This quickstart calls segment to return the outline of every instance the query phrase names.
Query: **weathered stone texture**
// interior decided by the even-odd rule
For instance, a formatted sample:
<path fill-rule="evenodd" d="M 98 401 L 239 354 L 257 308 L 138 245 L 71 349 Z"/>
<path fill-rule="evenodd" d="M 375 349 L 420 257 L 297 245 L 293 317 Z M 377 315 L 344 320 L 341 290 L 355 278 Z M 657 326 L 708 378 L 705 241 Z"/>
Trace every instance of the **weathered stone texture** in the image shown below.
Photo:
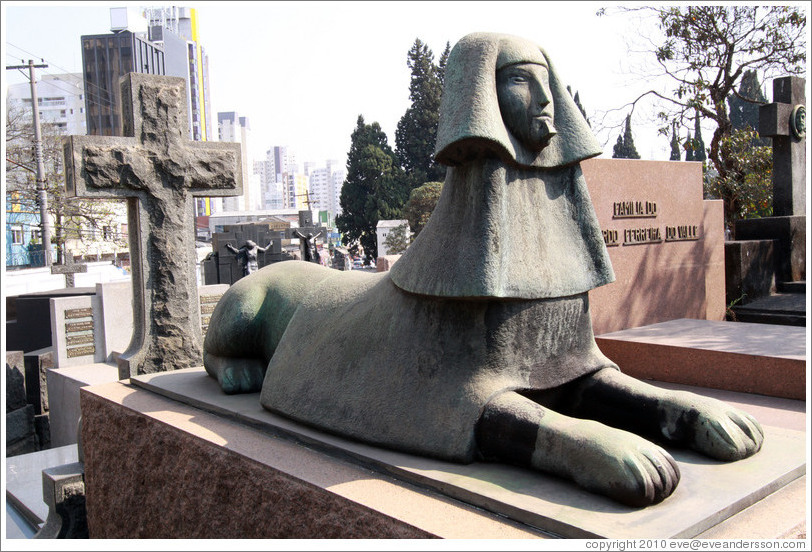
<path fill-rule="evenodd" d="M 83 407 L 82 436 L 84 447 L 89 532 L 92 538 L 421 538 L 431 536 L 402 522 L 386 518 L 367 508 L 204 440 L 172 431 L 168 425 L 119 407 L 89 393 L 82 396 Z M 192 487 L 188 484 L 190 472 L 200 484 Z M 234 532 L 234 520 L 239 520 L 239 532 Z M 109 427 L 115 427 L 120 430 L 110 434 Z"/>

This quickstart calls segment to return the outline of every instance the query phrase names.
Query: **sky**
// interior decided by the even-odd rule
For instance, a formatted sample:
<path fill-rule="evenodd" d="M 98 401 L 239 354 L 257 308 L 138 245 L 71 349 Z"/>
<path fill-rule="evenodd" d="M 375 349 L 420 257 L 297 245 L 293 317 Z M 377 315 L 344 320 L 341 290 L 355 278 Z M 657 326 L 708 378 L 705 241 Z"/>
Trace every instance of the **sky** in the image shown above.
<path fill-rule="evenodd" d="M 596 122 L 598 113 L 619 108 L 653 85 L 666 92 L 670 85 L 636 77 L 634 68 L 643 57 L 630 51 L 629 39 L 645 24 L 627 15 L 596 16 L 597 9 L 615 4 L 589 2 L 517 1 L 364 1 L 230 2 L 203 1 L 174 3 L 197 9 L 200 41 L 208 53 L 213 112 L 235 111 L 250 121 L 249 153 L 256 160 L 274 146 L 287 146 L 296 153 L 297 161 L 346 160 L 351 135 L 360 114 L 366 123 L 379 122 L 394 149 L 396 124 L 409 106 L 407 53 L 417 38 L 428 45 L 437 60 L 448 42 L 452 46 L 467 33 L 482 31 L 509 33 L 530 39 L 545 48 L 564 81 L 577 91 L 608 157 L 621 129 L 603 130 Z M 2 2 L 3 54 L 6 65 L 42 59 L 50 66 L 43 73 L 81 72 L 80 35 L 110 32 L 110 7 L 130 7 L 132 19 L 142 6 L 174 5 L 145 2 Z M 655 107 L 638 108 L 632 121 L 636 147 L 644 159 L 668 159 L 670 149 L 667 138 L 657 136 L 652 123 Z M 5 71 L 4 85 L 28 81 L 20 71 Z M 622 121 L 628 109 L 610 113 L 609 123 Z M 702 132 L 708 143 L 711 129 Z"/>

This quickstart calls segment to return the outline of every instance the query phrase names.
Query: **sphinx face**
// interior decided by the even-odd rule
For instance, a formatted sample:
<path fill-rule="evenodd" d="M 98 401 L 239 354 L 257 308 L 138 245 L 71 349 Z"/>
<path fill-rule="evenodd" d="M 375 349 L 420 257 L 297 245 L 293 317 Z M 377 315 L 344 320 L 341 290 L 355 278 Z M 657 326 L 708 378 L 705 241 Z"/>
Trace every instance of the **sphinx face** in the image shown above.
<path fill-rule="evenodd" d="M 521 63 L 503 67 L 497 71 L 497 94 L 500 111 L 506 127 L 524 146 L 533 151 L 539 151 L 545 147 L 556 133 L 554 125 L 554 107 L 550 90 L 548 69 L 543 65 L 532 63 Z"/>

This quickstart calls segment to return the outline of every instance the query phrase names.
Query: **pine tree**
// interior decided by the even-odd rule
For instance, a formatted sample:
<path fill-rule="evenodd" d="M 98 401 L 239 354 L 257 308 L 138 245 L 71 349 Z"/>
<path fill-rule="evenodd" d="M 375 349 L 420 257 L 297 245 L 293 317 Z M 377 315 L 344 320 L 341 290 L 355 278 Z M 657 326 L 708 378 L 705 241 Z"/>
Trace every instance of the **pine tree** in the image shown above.
<path fill-rule="evenodd" d="M 707 159 L 706 148 L 701 133 L 700 118 L 699 113 L 696 113 L 695 122 L 695 127 L 693 143 L 694 156 L 693 160 L 703 162 Z"/>
<path fill-rule="evenodd" d="M 408 53 L 407 64 L 411 71 L 410 94 L 411 105 L 397 124 L 395 139 L 397 156 L 403 173 L 403 181 L 399 184 L 404 187 L 407 196 L 411 189 L 429 180 L 443 180 L 446 169 L 433 161 L 443 81 L 447 54 L 441 57 L 440 67 L 434 64 L 432 51 L 418 38 Z M 446 51 L 450 51 L 450 45 L 446 45 Z"/>
<path fill-rule="evenodd" d="M 377 258 L 376 226 L 379 220 L 394 218 L 399 215 L 400 208 L 406 200 L 396 185 L 399 174 L 395 155 L 388 143 L 386 135 L 376 121 L 370 125 L 365 124 L 363 117 L 359 115 L 356 128 L 352 133 L 350 150 L 348 154 L 346 178 L 341 190 L 340 199 L 342 214 L 336 217 L 336 226 L 342 234 L 342 244 L 349 246 L 353 253 L 357 252 L 359 243 L 363 248 L 367 261 Z"/>
<path fill-rule="evenodd" d="M 676 124 L 672 124 L 671 149 L 670 160 L 675 161 L 679 161 L 681 156 L 680 153 L 680 149 L 679 140 L 676 133 Z"/>
<path fill-rule="evenodd" d="M 694 161 L 693 140 L 690 132 L 688 132 L 685 144 L 686 155 L 685 156 L 685 161 Z"/>
<path fill-rule="evenodd" d="M 630 125 L 630 115 L 627 115 L 626 119 L 625 128 L 623 135 L 619 135 L 616 145 L 614 147 L 613 158 L 626 159 L 640 159 L 640 156 L 635 147 Z"/>

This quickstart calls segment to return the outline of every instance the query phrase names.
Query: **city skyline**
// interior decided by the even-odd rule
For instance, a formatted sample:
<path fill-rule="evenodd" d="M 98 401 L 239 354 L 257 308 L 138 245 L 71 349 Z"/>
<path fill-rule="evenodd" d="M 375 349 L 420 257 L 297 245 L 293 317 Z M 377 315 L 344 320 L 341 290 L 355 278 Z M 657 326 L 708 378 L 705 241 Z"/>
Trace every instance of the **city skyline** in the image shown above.
<path fill-rule="evenodd" d="M 197 2 L 184 5 L 197 9 L 201 43 L 209 55 L 213 113 L 236 111 L 250 120 L 253 138 L 251 154 L 257 159 L 268 149 L 279 145 L 291 147 L 301 162 L 345 159 L 359 114 L 369 123 L 378 122 L 394 148 L 396 124 L 410 104 L 408 93 L 410 72 L 406 64 L 407 53 L 417 38 L 426 43 L 438 59 L 447 42 L 452 45 L 467 33 L 484 30 L 514 34 L 535 40 L 545 48 L 574 92 L 578 91 L 587 113 L 618 108 L 635 97 L 633 87 L 647 84 L 630 82 L 628 56 L 623 35 L 631 20 L 620 16 L 598 18 L 595 13 L 603 4 L 550 2 L 468 2 L 464 11 L 457 2 L 411 2 Z M 5 63 L 42 58 L 51 66 L 44 73 L 81 72 L 80 35 L 109 32 L 111 7 L 148 8 L 153 3 L 51 3 L 3 2 Z M 668 139 L 643 130 L 645 110 L 637 109 L 633 123 L 637 146 L 644 158 L 668 157 Z M 592 127 L 604 147 L 604 156 L 610 156 L 617 132 Z M 7 70 L 8 85 L 26 77 Z M 46 34 L 29 30 L 34 21 Z"/>

